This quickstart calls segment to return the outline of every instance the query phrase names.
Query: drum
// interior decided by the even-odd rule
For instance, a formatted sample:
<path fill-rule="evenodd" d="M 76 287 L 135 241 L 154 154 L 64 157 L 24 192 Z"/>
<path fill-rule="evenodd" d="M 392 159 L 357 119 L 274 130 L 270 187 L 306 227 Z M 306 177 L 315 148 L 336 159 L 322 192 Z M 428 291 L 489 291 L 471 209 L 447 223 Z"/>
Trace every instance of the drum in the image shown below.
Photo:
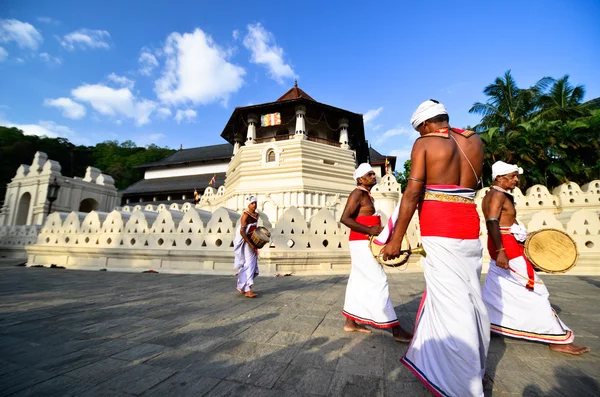
<path fill-rule="evenodd" d="M 370 236 L 369 247 L 373 256 L 380 265 L 391 267 L 398 267 L 402 266 L 407 263 L 409 259 L 412 254 L 420 254 L 425 257 L 426 255 L 424 250 L 420 245 L 413 249 L 410 248 L 410 243 L 407 236 L 405 235 L 402 243 L 401 250 L 401 255 L 397 258 L 389 260 L 384 260 L 381 252 L 386 245 L 381 246 L 372 242 L 377 236 Z"/>
<path fill-rule="evenodd" d="M 578 253 L 575 241 L 567 234 L 557 229 L 542 229 L 529 234 L 524 244 L 524 253 L 534 267 L 548 273 L 563 273 L 574 267 L 578 258 Z"/>
<path fill-rule="evenodd" d="M 270 241 L 270 237 L 271 237 L 270 233 L 267 228 L 263 227 L 264 226 L 259 226 L 251 233 L 250 238 L 251 240 L 257 248 L 261 248 Z"/>

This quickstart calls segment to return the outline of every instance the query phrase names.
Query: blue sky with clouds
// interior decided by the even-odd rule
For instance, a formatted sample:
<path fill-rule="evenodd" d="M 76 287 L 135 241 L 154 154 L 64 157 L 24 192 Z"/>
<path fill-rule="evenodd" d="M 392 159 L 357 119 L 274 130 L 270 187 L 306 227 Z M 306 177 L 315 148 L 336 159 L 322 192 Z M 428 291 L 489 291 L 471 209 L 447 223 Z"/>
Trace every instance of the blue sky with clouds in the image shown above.
<path fill-rule="evenodd" d="M 544 76 L 558 77 L 569 74 L 573 83 L 587 86 L 586 100 L 600 96 L 600 1 L 479 1 L 379 2 L 377 6 L 353 1 L 258 2 L 158 1 L 54 1 L 0 0 L 0 125 L 15 125 L 30 133 L 65 137 L 77 144 L 93 144 L 109 139 L 184 148 L 223 143 L 219 136 L 234 107 L 273 101 L 290 88 L 297 77 L 300 87 L 319 101 L 365 115 L 367 138 L 378 151 L 406 159 L 415 136 L 408 121 L 417 104 L 431 97 L 447 105 L 453 126 L 475 125 L 480 118 L 467 112 L 475 101 L 484 101 L 483 88 L 510 68 L 519 85 L 525 87 Z"/>

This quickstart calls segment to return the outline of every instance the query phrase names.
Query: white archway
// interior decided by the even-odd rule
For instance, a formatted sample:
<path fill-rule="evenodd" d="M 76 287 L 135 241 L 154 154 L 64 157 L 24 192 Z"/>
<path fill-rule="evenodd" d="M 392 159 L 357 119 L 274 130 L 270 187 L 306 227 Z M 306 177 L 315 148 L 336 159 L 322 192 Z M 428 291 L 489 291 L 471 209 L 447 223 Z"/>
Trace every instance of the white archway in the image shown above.
<path fill-rule="evenodd" d="M 17 209 L 17 213 L 15 221 L 15 225 L 27 225 L 31 204 L 31 195 L 29 192 L 25 192 L 21 197 L 18 204 Z"/>
<path fill-rule="evenodd" d="M 97 201 L 92 198 L 88 198 L 81 201 L 79 207 L 79 212 L 86 212 L 88 213 L 92 211 L 96 211 L 97 210 L 99 205 Z"/>

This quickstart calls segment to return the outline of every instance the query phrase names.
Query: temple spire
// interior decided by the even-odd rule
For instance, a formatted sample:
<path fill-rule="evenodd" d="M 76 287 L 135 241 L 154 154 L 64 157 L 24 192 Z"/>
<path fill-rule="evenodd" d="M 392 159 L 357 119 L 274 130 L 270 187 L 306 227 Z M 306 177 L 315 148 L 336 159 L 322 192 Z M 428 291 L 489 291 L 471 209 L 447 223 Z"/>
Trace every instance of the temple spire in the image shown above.
<path fill-rule="evenodd" d="M 296 89 L 298 86 L 298 84 L 297 79 L 295 79 L 294 86 Z"/>

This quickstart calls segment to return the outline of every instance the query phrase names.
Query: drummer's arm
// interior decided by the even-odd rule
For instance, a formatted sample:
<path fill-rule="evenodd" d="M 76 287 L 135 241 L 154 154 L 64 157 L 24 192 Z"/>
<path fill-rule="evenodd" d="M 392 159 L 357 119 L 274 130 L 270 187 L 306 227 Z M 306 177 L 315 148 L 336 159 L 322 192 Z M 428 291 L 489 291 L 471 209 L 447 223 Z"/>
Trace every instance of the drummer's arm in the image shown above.
<path fill-rule="evenodd" d="M 502 241 L 500 230 L 499 223 L 505 198 L 506 198 L 504 194 L 492 190 L 491 192 L 492 196 L 484 214 L 486 221 L 486 227 L 489 235 L 496 249 L 497 254 L 496 265 L 501 268 L 508 269 L 508 259 Z"/>
<path fill-rule="evenodd" d="M 344 210 L 341 217 L 340 222 L 352 230 L 356 232 L 362 233 L 368 235 L 375 235 L 380 234 L 376 231 L 381 229 L 381 227 L 375 226 L 371 227 L 367 226 L 361 224 L 356 221 L 356 217 L 359 212 L 362 198 L 365 193 L 357 189 L 352 192 L 349 196 Z"/>
<path fill-rule="evenodd" d="M 248 216 L 245 212 L 242 216 L 241 221 L 240 233 L 242 237 L 245 241 L 248 244 L 252 247 L 254 247 L 254 245 L 248 236 L 246 232 L 248 220 Z"/>

